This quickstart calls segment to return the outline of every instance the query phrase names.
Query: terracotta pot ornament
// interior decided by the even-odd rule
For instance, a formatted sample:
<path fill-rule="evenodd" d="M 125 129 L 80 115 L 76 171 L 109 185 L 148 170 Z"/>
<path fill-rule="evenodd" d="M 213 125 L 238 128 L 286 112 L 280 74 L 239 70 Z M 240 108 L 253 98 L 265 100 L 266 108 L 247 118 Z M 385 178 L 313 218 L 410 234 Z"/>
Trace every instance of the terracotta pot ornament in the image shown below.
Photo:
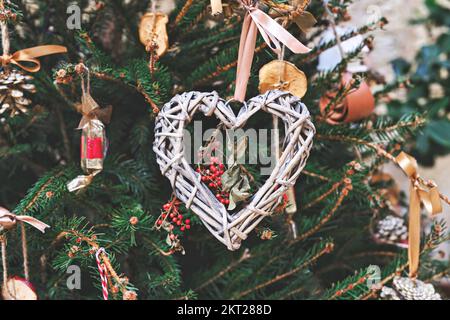
<path fill-rule="evenodd" d="M 334 125 L 342 123 L 347 123 L 361 120 L 372 114 L 375 107 L 375 98 L 371 92 L 370 88 L 366 82 L 362 82 L 358 88 L 351 89 L 347 95 L 339 102 L 330 106 L 329 105 L 333 100 L 336 97 L 337 91 L 327 93 L 320 99 L 319 103 L 320 111 L 327 122 Z M 342 88 L 349 86 L 352 79 L 352 74 L 347 72 L 342 75 L 341 84 Z"/>
<path fill-rule="evenodd" d="M 306 163 L 312 144 L 315 128 L 311 121 L 309 111 L 299 98 L 294 96 L 287 92 L 277 91 L 269 91 L 263 95 L 260 95 L 249 100 L 236 115 L 229 104 L 218 96 L 216 92 L 207 93 L 193 92 L 187 92 L 176 96 L 169 102 L 165 104 L 156 118 L 155 129 L 155 139 L 153 147 L 161 171 L 170 181 L 177 198 L 184 202 L 189 209 L 196 214 L 211 233 L 230 250 L 237 250 L 250 232 L 267 216 L 271 215 L 276 207 L 282 202 L 283 196 L 289 188 L 294 185 Z M 222 123 L 225 128 L 235 130 L 243 127 L 250 117 L 259 111 L 263 111 L 280 118 L 287 130 L 281 155 L 267 180 L 248 201 L 239 212 L 230 213 L 202 181 L 199 173 L 194 170 L 184 154 L 185 144 L 183 140 L 183 131 L 188 123 L 192 120 L 198 111 L 209 117 L 214 116 Z"/>

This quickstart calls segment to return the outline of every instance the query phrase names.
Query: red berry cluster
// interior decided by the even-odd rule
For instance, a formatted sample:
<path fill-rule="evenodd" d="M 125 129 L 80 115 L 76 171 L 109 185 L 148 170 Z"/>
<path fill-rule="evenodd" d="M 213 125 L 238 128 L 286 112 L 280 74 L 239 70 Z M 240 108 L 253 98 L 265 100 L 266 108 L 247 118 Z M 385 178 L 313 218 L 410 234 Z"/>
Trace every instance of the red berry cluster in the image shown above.
<path fill-rule="evenodd" d="M 199 165 L 196 170 L 197 172 L 201 174 L 201 179 L 216 195 L 216 197 L 222 204 L 227 205 L 230 203 L 229 196 L 228 192 L 223 191 L 221 178 L 225 171 L 225 165 L 219 161 L 218 157 L 211 157 L 211 163 L 209 166 L 205 165 Z"/>
<path fill-rule="evenodd" d="M 191 228 L 190 222 L 191 223 L 190 219 L 185 219 L 181 213 L 179 207 L 181 203 L 178 199 L 174 198 L 174 199 L 167 203 L 163 205 L 163 211 L 162 213 L 156 222 L 156 224 L 158 227 L 162 225 L 165 220 L 170 224 L 170 228 L 171 232 L 177 225 L 178 229 L 183 232 Z"/>

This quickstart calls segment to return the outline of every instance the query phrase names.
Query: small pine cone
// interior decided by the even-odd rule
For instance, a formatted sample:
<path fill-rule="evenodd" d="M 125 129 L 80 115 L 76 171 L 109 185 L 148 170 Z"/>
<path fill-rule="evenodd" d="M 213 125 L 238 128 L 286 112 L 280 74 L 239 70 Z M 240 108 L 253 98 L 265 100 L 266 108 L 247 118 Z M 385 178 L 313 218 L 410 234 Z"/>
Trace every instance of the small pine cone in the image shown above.
<path fill-rule="evenodd" d="M 137 293 L 133 291 L 129 290 L 128 290 L 123 293 L 123 300 L 137 300 Z"/>
<path fill-rule="evenodd" d="M 379 240 L 399 245 L 400 244 L 406 242 L 408 238 L 408 231 L 404 219 L 394 216 L 390 215 L 379 221 L 377 225 L 377 229 L 375 235 Z"/>
<path fill-rule="evenodd" d="M 15 69 L 13 69 L 8 72 L 4 71 L 0 72 L 0 99 L 1 103 L 0 108 L 0 116 L 4 119 L 3 115 L 9 114 L 9 117 L 13 117 L 22 113 L 27 113 L 32 101 L 27 96 L 36 92 L 36 86 L 29 82 L 34 78 L 25 74 Z"/>

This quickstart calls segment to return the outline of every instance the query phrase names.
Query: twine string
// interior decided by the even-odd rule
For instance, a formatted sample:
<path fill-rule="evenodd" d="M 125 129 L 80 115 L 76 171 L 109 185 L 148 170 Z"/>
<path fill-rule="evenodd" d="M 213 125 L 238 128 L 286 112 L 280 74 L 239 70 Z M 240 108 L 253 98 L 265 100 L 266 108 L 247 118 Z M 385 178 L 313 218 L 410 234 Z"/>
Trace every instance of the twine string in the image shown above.
<path fill-rule="evenodd" d="M 6 240 L 5 236 L 1 236 L 0 243 L 1 241 L 1 253 L 2 259 L 3 277 L 3 285 L 6 289 L 7 287 L 8 269 L 7 263 L 6 248 Z"/>
<path fill-rule="evenodd" d="M 102 292 L 103 298 L 104 300 L 108 300 L 108 278 L 106 273 L 107 271 L 106 266 L 102 263 L 100 254 L 101 255 L 106 255 L 106 252 L 104 248 L 99 248 L 96 253 L 96 261 L 100 276 L 102 288 Z"/>
<path fill-rule="evenodd" d="M 23 261 L 24 275 L 26 280 L 29 280 L 29 271 L 28 254 L 27 243 L 26 232 L 26 228 L 23 222 L 20 222 L 21 230 L 22 249 L 23 257 Z"/>

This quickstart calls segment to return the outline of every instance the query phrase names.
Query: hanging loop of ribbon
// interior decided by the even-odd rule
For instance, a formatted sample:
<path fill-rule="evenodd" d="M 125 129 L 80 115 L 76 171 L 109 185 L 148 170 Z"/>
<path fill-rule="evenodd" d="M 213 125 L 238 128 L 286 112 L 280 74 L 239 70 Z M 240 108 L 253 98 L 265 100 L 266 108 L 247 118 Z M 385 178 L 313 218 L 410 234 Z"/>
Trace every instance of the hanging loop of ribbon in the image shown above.
<path fill-rule="evenodd" d="M 0 207 L 0 228 L 3 230 L 8 230 L 14 227 L 17 223 L 17 221 L 24 222 L 29 224 L 43 233 L 45 233 L 45 229 L 50 227 L 50 226 L 39 220 L 33 217 L 24 215 L 16 215 L 12 213 L 8 210 L 4 208 Z"/>
<path fill-rule="evenodd" d="M 19 50 L 12 54 L 4 54 L 0 56 L 0 60 L 2 67 L 4 67 L 10 64 L 13 64 L 21 68 L 26 71 L 31 72 L 38 72 L 41 67 L 41 63 L 37 58 L 44 56 L 55 54 L 63 53 L 67 53 L 67 48 L 63 46 L 55 45 L 45 45 Z M 31 65 L 22 64 L 27 63 Z"/>
<path fill-rule="evenodd" d="M 418 167 L 416 159 L 402 151 L 395 159 L 397 163 L 410 180 L 409 223 L 408 250 L 409 272 L 410 278 L 416 278 L 418 273 L 420 252 L 421 221 L 421 204 L 429 214 L 433 216 L 443 211 L 438 188 L 435 186 L 430 188 L 423 183 L 418 174 Z"/>
<path fill-rule="evenodd" d="M 237 100 L 243 102 L 245 99 L 246 90 L 249 78 L 256 45 L 256 41 L 258 30 L 266 43 L 278 56 L 281 52 L 281 44 L 283 44 L 293 52 L 297 54 L 302 53 L 307 53 L 311 50 L 304 45 L 273 19 L 259 8 L 257 1 L 249 0 L 239 0 L 247 11 L 244 18 L 240 40 L 237 69 L 236 78 L 236 87 L 234 97 Z"/>

